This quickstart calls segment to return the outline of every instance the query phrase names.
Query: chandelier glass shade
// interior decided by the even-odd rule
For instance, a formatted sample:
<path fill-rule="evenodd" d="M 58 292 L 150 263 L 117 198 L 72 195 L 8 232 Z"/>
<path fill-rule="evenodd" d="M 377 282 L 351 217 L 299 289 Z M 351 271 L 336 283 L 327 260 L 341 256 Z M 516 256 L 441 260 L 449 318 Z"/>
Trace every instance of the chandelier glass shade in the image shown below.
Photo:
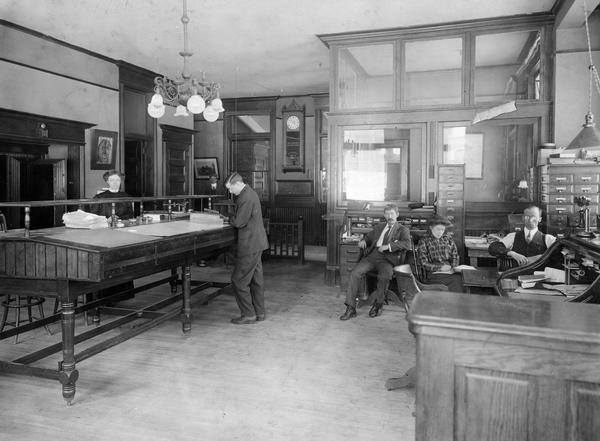
<path fill-rule="evenodd" d="M 147 107 L 148 114 L 153 118 L 160 118 L 165 114 L 165 105 L 176 106 L 175 116 L 188 116 L 190 111 L 193 115 L 202 113 L 206 121 L 213 122 L 217 120 L 220 112 L 224 111 L 219 94 L 220 84 L 206 80 L 203 72 L 201 81 L 194 78 L 188 73 L 188 59 L 194 54 L 188 50 L 188 41 L 187 26 L 189 19 L 187 12 L 187 1 L 183 0 L 183 14 L 181 20 L 183 24 L 184 38 L 184 50 L 178 53 L 184 61 L 182 74 L 177 79 L 173 80 L 165 76 L 161 77 L 155 77 L 154 95 Z"/>

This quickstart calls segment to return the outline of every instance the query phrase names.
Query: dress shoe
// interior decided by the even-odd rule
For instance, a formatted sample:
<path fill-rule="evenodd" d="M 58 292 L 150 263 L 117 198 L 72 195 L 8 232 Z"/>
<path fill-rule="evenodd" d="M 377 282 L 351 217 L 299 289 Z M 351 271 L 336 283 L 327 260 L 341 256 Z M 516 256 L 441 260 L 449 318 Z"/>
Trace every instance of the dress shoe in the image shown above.
<path fill-rule="evenodd" d="M 347 306 L 346 310 L 344 314 L 340 316 L 340 320 L 342 320 L 344 321 L 354 317 L 356 317 L 357 313 L 356 312 L 356 308 L 352 306 L 347 305 Z"/>
<path fill-rule="evenodd" d="M 256 317 L 254 316 L 249 317 L 243 316 L 242 316 L 235 318 L 231 319 L 231 323 L 236 324 L 251 324 L 256 322 Z"/>
<path fill-rule="evenodd" d="M 266 317 L 265 315 L 256 315 L 256 319 L 257 323 L 259 321 L 264 321 Z"/>
<path fill-rule="evenodd" d="M 383 304 L 383 303 L 374 302 L 369 312 L 369 317 L 376 317 L 380 315 Z"/>

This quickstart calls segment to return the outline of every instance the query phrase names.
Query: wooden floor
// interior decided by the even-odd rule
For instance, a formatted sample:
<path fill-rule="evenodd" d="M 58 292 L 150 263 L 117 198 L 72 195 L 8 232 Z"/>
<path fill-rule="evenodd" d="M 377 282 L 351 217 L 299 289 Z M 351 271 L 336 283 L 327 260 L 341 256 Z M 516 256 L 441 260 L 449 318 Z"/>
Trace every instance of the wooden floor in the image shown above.
<path fill-rule="evenodd" d="M 343 297 L 338 287 L 328 287 L 323 283 L 324 263 L 310 262 L 302 266 L 293 261 L 267 260 L 264 265 L 266 285 L 267 320 L 253 325 L 236 326 L 229 323 L 229 319 L 239 314 L 233 297 L 229 294 L 221 295 L 205 306 L 194 302 L 192 335 L 183 337 L 180 321 L 172 320 L 78 364 L 80 374 L 75 399 L 71 408 L 64 404 L 59 383 L 51 380 L 0 374 L 0 439 L 13 441 L 59 439 L 63 441 L 121 440 L 126 441 L 245 440 L 328 440 L 414 440 L 414 390 L 387 391 L 384 386 L 386 379 L 400 375 L 415 363 L 415 344 L 400 306 L 385 305 L 382 317 L 368 318 L 368 307 L 359 308 L 359 316 L 345 323 L 337 318 L 343 311 Z M 56 340 L 59 334 L 51 336 L 37 330 L 23 337 L 16 346 L 11 339 L 0 341 L 0 357 L 11 359 Z M 231 267 L 193 267 L 193 278 L 198 279 L 203 274 L 217 281 L 228 281 Z M 145 298 L 170 295 L 167 286 L 127 302 L 139 302 Z M 60 356 L 39 361 L 38 366 L 55 367 Z M 78 330 L 85 329 L 82 318 L 77 318 Z"/>

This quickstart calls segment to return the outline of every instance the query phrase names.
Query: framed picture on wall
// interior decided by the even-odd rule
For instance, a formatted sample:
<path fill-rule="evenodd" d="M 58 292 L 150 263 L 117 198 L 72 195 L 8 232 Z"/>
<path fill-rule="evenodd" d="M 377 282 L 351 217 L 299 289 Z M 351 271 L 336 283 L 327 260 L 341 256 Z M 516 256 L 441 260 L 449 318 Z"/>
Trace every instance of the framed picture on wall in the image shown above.
<path fill-rule="evenodd" d="M 117 132 L 99 130 L 95 130 L 93 136 L 91 152 L 91 163 L 90 168 L 93 170 L 109 170 L 115 168 L 116 156 L 118 152 L 117 143 Z"/>
<path fill-rule="evenodd" d="M 198 158 L 194 159 L 194 163 L 195 179 L 209 179 L 212 175 L 219 179 L 218 161 L 216 157 L 209 157 L 207 158 Z"/>

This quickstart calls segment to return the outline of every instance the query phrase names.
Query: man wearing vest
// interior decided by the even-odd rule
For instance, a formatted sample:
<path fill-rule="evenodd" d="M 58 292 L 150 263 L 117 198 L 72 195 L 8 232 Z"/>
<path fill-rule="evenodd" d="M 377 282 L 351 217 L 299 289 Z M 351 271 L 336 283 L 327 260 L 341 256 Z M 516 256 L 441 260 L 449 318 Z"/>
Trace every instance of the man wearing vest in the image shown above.
<path fill-rule="evenodd" d="M 384 209 L 385 222 L 378 223 L 357 245 L 363 250 L 363 257 L 351 272 L 345 303 L 346 310 L 339 320 L 347 320 L 356 316 L 356 299 L 362 278 L 370 271 L 377 270 L 377 286 L 372 307 L 369 313 L 369 317 L 377 317 L 380 313 L 385 298 L 385 294 L 393 275 L 393 268 L 398 265 L 403 264 L 406 251 L 411 249 L 410 232 L 408 228 L 398 223 L 397 219 L 399 211 L 397 205 L 389 204 Z"/>
<path fill-rule="evenodd" d="M 488 250 L 489 254 L 500 259 L 499 269 L 503 271 L 518 266 L 524 265 L 532 262 L 536 260 L 555 242 L 556 238 L 549 234 L 541 233 L 538 229 L 538 225 L 541 219 L 541 210 L 536 206 L 530 206 L 524 210 L 523 217 L 524 227 L 522 231 L 515 232 L 507 234 L 501 241 L 490 244 Z"/>

